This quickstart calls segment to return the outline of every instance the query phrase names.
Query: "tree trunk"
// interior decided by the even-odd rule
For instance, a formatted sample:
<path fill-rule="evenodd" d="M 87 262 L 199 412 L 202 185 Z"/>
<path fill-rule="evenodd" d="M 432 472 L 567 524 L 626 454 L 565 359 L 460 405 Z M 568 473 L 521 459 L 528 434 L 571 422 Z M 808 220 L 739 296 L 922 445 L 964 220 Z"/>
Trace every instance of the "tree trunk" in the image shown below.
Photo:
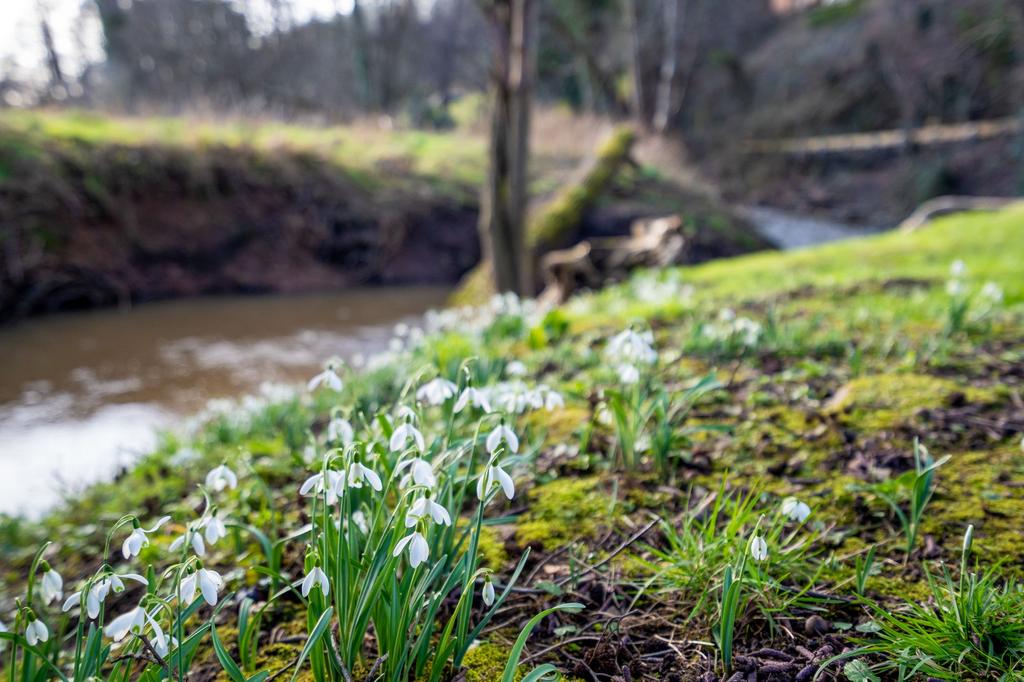
<path fill-rule="evenodd" d="M 527 195 L 526 191 L 530 113 L 530 80 L 533 0 L 499 0 L 490 5 L 490 16 L 496 30 L 496 46 L 491 87 L 492 93 L 488 175 L 481 202 L 480 232 L 484 258 L 492 264 L 495 291 L 523 293 L 528 276 L 524 268 L 524 229 Z"/>
<path fill-rule="evenodd" d="M 46 54 L 46 61 L 49 72 L 49 95 L 53 96 L 57 90 L 63 91 L 63 95 L 67 95 L 67 87 L 59 55 L 56 49 L 48 19 L 44 6 L 39 4 L 41 34 Z"/>
<path fill-rule="evenodd" d="M 585 215 L 600 199 L 613 183 L 620 169 L 630 163 L 630 152 L 636 136 L 629 126 L 620 126 L 600 146 L 594 158 L 587 163 L 572 181 L 562 188 L 550 202 L 536 210 L 528 223 L 525 235 L 526 258 L 531 265 L 539 262 L 541 256 L 552 249 L 562 247 L 570 243 Z M 480 305 L 495 293 L 492 262 L 485 259 L 464 277 L 449 301 L 451 305 Z M 532 295 L 536 290 L 532 280 L 526 293 Z M 486 249 L 489 235 L 483 235 Z"/>
<path fill-rule="evenodd" d="M 360 104 L 364 111 L 372 110 L 376 103 L 372 86 L 373 74 L 373 67 L 370 50 L 370 42 L 365 14 L 359 0 L 354 0 L 351 13 L 353 30 L 353 47 L 354 69 L 356 75 L 358 99 Z"/>
<path fill-rule="evenodd" d="M 673 109 L 673 86 L 676 78 L 678 58 L 678 41 L 679 5 L 680 0 L 663 0 L 663 11 L 664 33 L 655 112 L 653 119 L 653 124 L 656 131 L 663 133 L 668 129 Z"/>
<path fill-rule="evenodd" d="M 631 46 L 631 56 L 630 65 L 633 84 L 632 89 L 632 102 L 633 116 L 640 127 L 646 129 L 649 122 L 646 111 L 643 72 L 643 41 L 640 31 L 640 19 L 637 0 L 626 0 L 624 6 L 626 22 L 630 36 Z"/>

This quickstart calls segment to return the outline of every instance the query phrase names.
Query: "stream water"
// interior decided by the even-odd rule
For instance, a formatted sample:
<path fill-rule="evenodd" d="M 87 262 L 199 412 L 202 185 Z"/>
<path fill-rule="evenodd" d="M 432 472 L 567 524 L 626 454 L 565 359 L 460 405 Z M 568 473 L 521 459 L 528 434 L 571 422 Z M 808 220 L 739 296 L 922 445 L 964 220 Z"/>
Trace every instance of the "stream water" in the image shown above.
<path fill-rule="evenodd" d="M 0 512 L 38 515 L 63 495 L 106 477 L 154 445 L 156 431 L 202 410 L 210 399 L 233 398 L 257 391 L 264 382 L 295 384 L 310 378 L 332 354 L 348 359 L 355 354 L 379 350 L 391 337 L 394 323 L 414 319 L 430 308 L 443 306 L 446 290 L 422 287 L 397 289 L 367 289 L 327 295 L 257 298 L 225 297 L 151 304 L 131 310 L 105 310 L 61 315 L 24 321 L 0 331 Z"/>
<path fill-rule="evenodd" d="M 394 323 L 415 318 L 430 308 L 444 305 L 445 290 L 418 287 L 401 289 L 373 289 L 314 296 L 254 298 L 208 298 L 152 304 L 129 310 L 105 310 L 28 320 L 0 330 L 0 512 L 37 515 L 65 494 L 104 478 L 154 445 L 156 432 L 202 410 L 210 399 L 239 397 L 257 391 L 263 382 L 295 384 L 311 376 L 326 358 L 375 351 L 389 340 Z M 759 207 L 740 209 L 760 232 L 783 248 L 798 248 L 870 232 Z"/>

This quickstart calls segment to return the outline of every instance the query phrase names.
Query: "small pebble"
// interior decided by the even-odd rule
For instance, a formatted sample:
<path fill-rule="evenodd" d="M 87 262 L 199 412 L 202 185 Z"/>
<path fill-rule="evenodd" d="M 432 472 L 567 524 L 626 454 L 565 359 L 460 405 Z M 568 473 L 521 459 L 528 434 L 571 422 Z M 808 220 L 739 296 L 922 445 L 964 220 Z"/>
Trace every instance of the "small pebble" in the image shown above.
<path fill-rule="evenodd" d="M 808 617 L 805 622 L 804 627 L 805 633 L 810 636 L 820 636 L 826 634 L 831 628 L 831 624 L 822 617 L 815 614 Z"/>

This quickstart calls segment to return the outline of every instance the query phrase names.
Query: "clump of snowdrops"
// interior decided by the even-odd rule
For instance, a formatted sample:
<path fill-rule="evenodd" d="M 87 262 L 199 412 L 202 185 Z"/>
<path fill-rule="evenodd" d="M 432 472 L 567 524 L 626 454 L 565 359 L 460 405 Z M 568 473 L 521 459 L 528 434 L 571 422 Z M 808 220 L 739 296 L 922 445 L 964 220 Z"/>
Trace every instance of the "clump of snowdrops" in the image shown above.
<path fill-rule="evenodd" d="M 948 296 L 946 331 L 951 334 L 965 330 L 969 324 L 982 322 L 987 318 L 1002 304 L 1004 295 L 1000 286 L 992 281 L 985 282 L 980 288 L 976 289 L 971 285 L 966 264 L 961 260 L 956 260 L 950 265 L 949 278 L 946 283 L 946 292 Z"/>
<path fill-rule="evenodd" d="M 137 562 L 139 555 L 171 517 L 165 516 L 147 526 L 135 515 L 125 515 L 111 527 L 105 538 L 99 568 L 79 581 L 77 589 L 65 590 L 64 577 L 44 557 L 50 543 L 45 543 L 36 554 L 29 571 L 26 592 L 16 603 L 12 627 L 0 626 L 0 636 L 11 643 L 6 665 L 11 681 L 50 678 L 78 681 L 91 678 L 128 679 L 138 661 L 147 676 L 184 679 L 202 639 L 210 629 L 217 609 L 208 610 L 206 619 L 197 625 L 191 619 L 205 607 L 219 607 L 225 582 L 220 573 L 208 563 L 208 548 L 227 536 L 227 527 L 214 498 L 239 485 L 237 477 L 229 467 L 220 464 L 207 474 L 204 489 L 205 507 L 202 514 L 186 523 L 178 537 L 168 547 L 167 566 L 158 572 L 151 564 L 139 573 L 123 566 Z M 66 639 L 75 645 L 69 652 L 61 646 Z M 117 600 L 116 612 L 107 602 Z"/>
<path fill-rule="evenodd" d="M 474 388 L 468 371 L 460 371 L 458 384 L 440 376 L 405 387 L 397 404 L 370 416 L 335 408 L 324 434 L 306 450 L 312 469 L 297 491 L 308 500 L 309 524 L 290 533 L 284 541 L 300 545 L 304 559 L 300 570 L 281 566 L 279 549 L 268 552 L 268 565 L 255 567 L 271 590 L 257 610 L 251 598 L 235 599 L 225 576 L 240 566 L 216 566 L 210 550 L 234 528 L 252 528 L 230 517 L 231 491 L 239 485 L 239 476 L 225 463 L 210 471 L 201 487 L 205 507 L 198 517 L 169 524 L 170 516 L 147 520 L 126 514 L 106 534 L 99 567 L 65 595 L 65 580 L 46 558 L 49 542 L 39 550 L 29 572 L 26 591 L 9 619 L 0 622 L 0 640 L 10 642 L 5 666 L 12 681 L 51 677 L 64 680 L 185 678 L 206 636 L 232 682 L 261 681 L 282 671 L 252 670 L 261 619 L 270 606 L 285 597 L 301 601 L 307 613 L 307 640 L 293 666 L 293 679 L 307 663 L 316 680 L 346 680 L 361 661 L 386 680 L 443 679 L 459 669 L 462 659 L 509 594 L 528 555 L 502 585 L 480 561 L 480 542 L 488 508 L 517 494 L 512 471 L 530 455 L 514 420 L 525 410 L 559 407 L 562 397 L 546 386 L 532 387 L 519 380 L 496 387 Z M 217 634 L 218 614 L 229 605 L 238 608 L 240 666 Z M 306 386 L 310 391 L 333 392 L 341 405 L 345 386 L 343 364 L 333 361 Z M 156 534 L 175 528 L 176 538 L 166 546 L 165 567 L 132 567 Z M 529 623 L 508 657 L 507 672 L 512 676 L 534 620 Z M 161 553 L 162 541 L 144 553 L 148 556 Z"/>
<path fill-rule="evenodd" d="M 610 459 L 616 467 L 634 471 L 647 462 L 669 479 L 675 475 L 680 459 L 686 459 L 690 437 L 698 431 L 721 430 L 713 425 L 687 425 L 688 417 L 698 400 L 722 386 L 712 374 L 699 378 L 682 390 L 670 391 L 656 371 L 659 358 L 650 329 L 627 328 L 609 339 L 604 348 L 604 358 L 615 374 L 614 385 L 604 391 L 605 400 L 598 413 L 598 419 L 615 428 L 615 444 Z"/>

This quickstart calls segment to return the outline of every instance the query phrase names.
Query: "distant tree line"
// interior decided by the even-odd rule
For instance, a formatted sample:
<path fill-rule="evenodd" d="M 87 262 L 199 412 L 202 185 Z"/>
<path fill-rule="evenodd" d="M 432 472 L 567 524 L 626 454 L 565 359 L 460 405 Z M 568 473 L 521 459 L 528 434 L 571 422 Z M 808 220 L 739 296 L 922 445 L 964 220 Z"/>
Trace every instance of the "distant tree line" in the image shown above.
<path fill-rule="evenodd" d="M 1018 0 L 835 0 L 828 2 L 765 0 L 546 0 L 535 2 L 531 92 L 540 101 L 564 103 L 576 110 L 635 120 L 644 128 L 660 131 L 678 129 L 699 140 L 710 136 L 808 134 L 915 125 L 930 121 L 957 121 L 1018 113 L 1024 106 L 1024 9 Z M 45 1 L 39 3 L 39 27 L 48 83 L 24 101 L 65 102 L 129 112 L 225 111 L 340 120 L 381 113 L 422 127 L 452 124 L 451 104 L 465 94 L 487 92 L 500 35 L 489 0 L 355 0 L 327 18 L 299 23 L 294 0 L 268 0 L 271 25 L 252 26 L 251 0 L 83 0 L 84 11 L 99 20 L 104 56 L 80 73 L 70 74 L 55 46 Z M 0 92 L 20 85 L 0 78 Z"/>

